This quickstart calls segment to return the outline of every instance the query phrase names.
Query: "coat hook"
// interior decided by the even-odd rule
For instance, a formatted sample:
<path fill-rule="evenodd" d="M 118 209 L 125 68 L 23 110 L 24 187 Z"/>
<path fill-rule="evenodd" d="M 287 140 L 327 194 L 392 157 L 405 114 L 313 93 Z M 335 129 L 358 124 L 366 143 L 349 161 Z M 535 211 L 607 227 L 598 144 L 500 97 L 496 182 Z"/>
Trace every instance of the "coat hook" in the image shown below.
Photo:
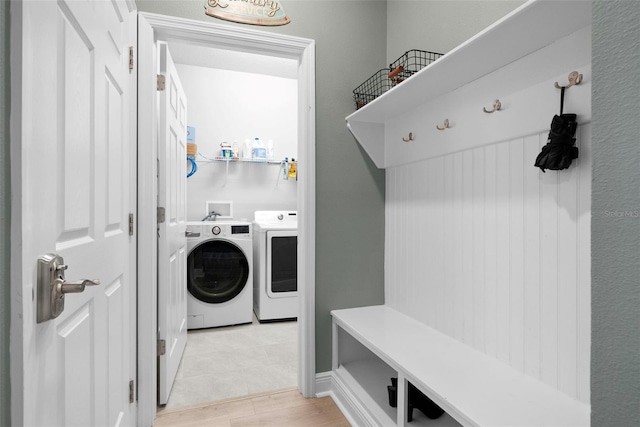
<path fill-rule="evenodd" d="M 559 89 L 565 88 L 565 89 L 575 85 L 581 84 L 583 77 L 584 76 L 576 71 L 573 71 L 568 75 L 569 85 L 565 86 L 560 86 L 556 81 L 554 84 L 555 87 Z"/>
<path fill-rule="evenodd" d="M 493 103 L 493 109 L 491 110 L 487 110 L 486 107 L 483 107 L 483 111 L 486 113 L 493 113 L 497 111 L 501 110 L 501 103 L 497 98 Z"/>
<path fill-rule="evenodd" d="M 406 143 L 412 142 L 414 140 L 413 137 L 413 135 L 411 131 L 408 136 L 408 138 L 404 138 L 403 136 L 402 140 Z"/>
<path fill-rule="evenodd" d="M 445 119 L 442 127 L 441 127 L 438 125 L 436 125 L 436 128 L 441 131 L 449 128 L 450 126 L 449 120 L 447 119 Z"/>

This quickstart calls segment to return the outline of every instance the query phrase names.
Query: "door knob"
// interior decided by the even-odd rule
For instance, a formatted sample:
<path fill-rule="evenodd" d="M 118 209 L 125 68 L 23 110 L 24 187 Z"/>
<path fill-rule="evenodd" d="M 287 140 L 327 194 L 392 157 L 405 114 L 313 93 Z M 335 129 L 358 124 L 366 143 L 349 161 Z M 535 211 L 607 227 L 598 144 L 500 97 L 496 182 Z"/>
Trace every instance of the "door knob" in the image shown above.
<path fill-rule="evenodd" d="M 92 280 L 87 279 L 76 281 L 66 281 L 64 272 L 69 267 L 64 262 L 62 257 L 56 254 L 46 254 L 39 257 L 37 263 L 37 323 L 39 323 L 56 318 L 61 314 L 64 309 L 64 304 L 65 294 L 70 293 L 79 293 L 84 291 L 86 286 L 92 286 L 99 285 L 100 281 L 96 279 Z"/>

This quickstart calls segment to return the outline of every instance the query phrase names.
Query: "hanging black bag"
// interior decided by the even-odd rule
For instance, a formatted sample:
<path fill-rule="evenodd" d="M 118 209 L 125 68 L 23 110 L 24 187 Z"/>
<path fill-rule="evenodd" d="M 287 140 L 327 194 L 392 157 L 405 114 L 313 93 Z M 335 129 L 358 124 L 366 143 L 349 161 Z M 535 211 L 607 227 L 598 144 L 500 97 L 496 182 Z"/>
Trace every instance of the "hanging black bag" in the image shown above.
<path fill-rule="evenodd" d="M 565 88 L 561 87 L 561 100 L 560 115 L 555 115 L 552 121 L 547 143 L 542 149 L 540 154 L 536 158 L 535 166 L 540 168 L 544 173 L 546 169 L 553 170 L 560 170 L 567 169 L 571 164 L 572 160 L 578 158 L 578 148 L 574 146 L 576 140 L 574 137 L 577 127 L 576 114 L 563 114 L 564 92 Z"/>

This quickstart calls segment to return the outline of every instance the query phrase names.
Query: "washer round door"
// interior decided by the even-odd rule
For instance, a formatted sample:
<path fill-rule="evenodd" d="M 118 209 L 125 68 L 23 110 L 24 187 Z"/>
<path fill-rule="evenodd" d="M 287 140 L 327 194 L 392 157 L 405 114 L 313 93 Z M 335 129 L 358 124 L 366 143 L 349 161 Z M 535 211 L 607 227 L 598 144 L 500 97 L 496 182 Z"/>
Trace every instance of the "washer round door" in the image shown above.
<path fill-rule="evenodd" d="M 200 301 L 213 304 L 226 302 L 236 297 L 243 290 L 247 283 L 249 275 L 249 266 L 247 258 L 241 249 L 233 243 L 223 240 L 212 240 L 204 242 L 196 247 L 189 253 L 187 263 L 187 287 L 189 292 Z"/>

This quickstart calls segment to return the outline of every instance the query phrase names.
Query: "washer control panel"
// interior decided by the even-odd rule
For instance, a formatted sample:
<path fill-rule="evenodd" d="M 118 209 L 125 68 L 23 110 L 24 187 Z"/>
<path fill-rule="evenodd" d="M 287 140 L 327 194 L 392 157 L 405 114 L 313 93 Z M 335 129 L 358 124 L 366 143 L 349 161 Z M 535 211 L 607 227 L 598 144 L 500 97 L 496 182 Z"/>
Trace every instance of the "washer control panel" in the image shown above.
<path fill-rule="evenodd" d="M 201 240 L 214 237 L 225 238 L 252 238 L 252 224 L 244 221 L 203 221 L 197 222 L 188 222 L 185 233 L 188 240 Z"/>
<path fill-rule="evenodd" d="M 250 225 L 232 225 L 231 228 L 231 234 L 236 235 L 241 234 L 250 234 Z"/>

